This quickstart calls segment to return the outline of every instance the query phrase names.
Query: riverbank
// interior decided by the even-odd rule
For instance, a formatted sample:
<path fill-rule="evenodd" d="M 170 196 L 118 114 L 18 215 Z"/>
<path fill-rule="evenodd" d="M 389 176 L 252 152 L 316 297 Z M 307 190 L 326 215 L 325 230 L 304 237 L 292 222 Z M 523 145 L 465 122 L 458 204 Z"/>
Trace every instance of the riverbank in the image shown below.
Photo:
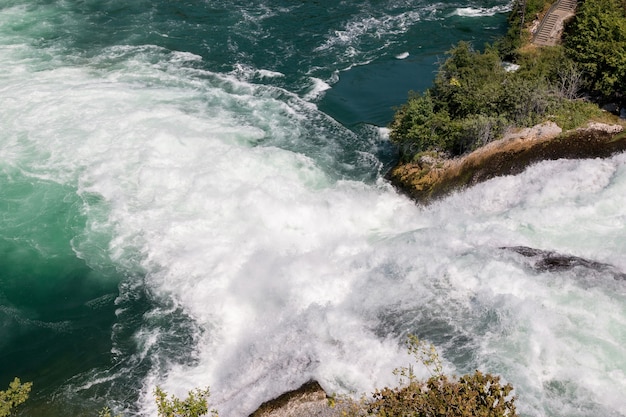
<path fill-rule="evenodd" d="M 564 132 L 554 123 L 548 122 L 529 128 L 507 132 L 502 139 L 490 143 L 466 155 L 451 159 L 442 158 L 433 153 L 425 153 L 409 163 L 399 163 L 386 175 L 393 185 L 419 203 L 426 204 L 437 198 L 444 196 L 456 190 L 471 186 L 498 176 L 518 174 L 531 165 L 543 160 L 601 158 L 626 150 L 626 135 L 623 124 L 607 124 L 591 122 L 586 127 Z"/>

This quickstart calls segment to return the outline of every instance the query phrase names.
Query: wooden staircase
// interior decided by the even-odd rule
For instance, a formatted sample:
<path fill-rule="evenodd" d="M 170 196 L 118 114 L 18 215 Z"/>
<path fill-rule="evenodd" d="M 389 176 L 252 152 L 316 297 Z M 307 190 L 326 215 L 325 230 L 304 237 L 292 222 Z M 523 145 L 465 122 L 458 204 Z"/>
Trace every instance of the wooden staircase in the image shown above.
<path fill-rule="evenodd" d="M 557 0 L 548 11 L 542 20 L 533 38 L 533 44 L 541 46 L 552 46 L 557 44 L 560 40 L 563 28 L 563 22 L 575 14 L 577 2 L 576 0 Z"/>

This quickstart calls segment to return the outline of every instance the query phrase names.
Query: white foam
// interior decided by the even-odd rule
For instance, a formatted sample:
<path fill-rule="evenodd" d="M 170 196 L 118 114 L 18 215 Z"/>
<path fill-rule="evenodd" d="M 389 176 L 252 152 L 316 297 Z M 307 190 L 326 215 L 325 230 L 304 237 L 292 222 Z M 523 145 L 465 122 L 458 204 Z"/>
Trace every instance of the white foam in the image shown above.
<path fill-rule="evenodd" d="M 356 17 L 345 24 L 344 28 L 327 35 L 324 43 L 315 48 L 315 52 L 319 54 L 331 54 L 336 58 L 340 59 L 340 63 L 345 69 L 357 65 L 365 65 L 381 55 L 394 45 L 395 39 L 409 30 L 412 24 L 421 19 L 422 9 L 403 12 L 396 14 L 386 14 L 375 16 L 364 14 Z M 387 39 L 377 48 L 373 48 L 368 39 L 375 38 L 379 43 L 381 39 Z M 362 46 L 367 43 L 367 47 Z"/>
<path fill-rule="evenodd" d="M 257 69 L 247 65 L 236 64 L 232 74 L 243 80 L 250 81 L 254 80 L 256 78 L 261 79 L 265 79 L 280 78 L 285 75 L 279 72 L 262 69 Z"/>
<path fill-rule="evenodd" d="M 285 91 L 206 72 L 200 76 L 182 60 L 157 47 L 111 48 L 93 65 L 40 67 L 35 54 L 25 58 L 22 47 L 0 49 L 1 65 L 20 68 L 0 72 L 0 158 L 3 163 L 29 174 L 73 185 L 84 195 L 100 195 L 106 210 L 87 211 L 89 228 L 112 230 L 111 246 L 102 249 L 117 267 L 146 272 L 144 284 L 151 296 L 186 314 L 194 323 L 195 359 L 192 364 L 180 365 L 160 343 L 165 329 L 146 326 L 135 334 L 139 357 L 156 356 L 141 402 L 141 413 L 148 416 L 154 408 L 151 388 L 157 384 L 180 396 L 193 387 L 211 385 L 212 399 L 223 415 L 247 415 L 262 402 L 313 377 L 330 392 L 370 391 L 375 387 L 395 382 L 390 370 L 408 360 L 398 342 L 401 333 L 416 332 L 436 342 L 450 370 L 472 371 L 475 367 L 502 375 L 516 386 L 519 410 L 529 415 L 581 415 L 626 413 L 625 291 L 622 283 L 591 272 L 550 273 L 533 271 L 520 255 L 500 251 L 501 246 L 525 245 L 584 257 L 625 267 L 626 157 L 622 155 L 604 160 L 554 161 L 537 164 L 519 176 L 494 179 L 421 209 L 381 181 L 369 184 L 349 179 L 350 165 L 339 175 L 326 161 L 337 157 L 350 133 Z M 93 247 L 78 248 L 86 258 L 102 256 Z M 141 316 L 147 321 L 154 315 L 169 313 L 158 310 Z"/>
<path fill-rule="evenodd" d="M 505 5 L 500 5 L 487 8 L 481 7 L 479 8 L 469 7 L 458 8 L 451 14 L 463 17 L 481 17 L 492 16 L 496 14 L 508 13 L 511 9 L 511 4 Z"/>
<path fill-rule="evenodd" d="M 323 93 L 331 88 L 329 84 L 319 78 L 311 77 L 311 85 L 308 92 L 304 96 L 303 98 L 308 101 L 312 101 L 320 98 L 323 94 Z"/>
<path fill-rule="evenodd" d="M 337 310 L 323 306 L 340 305 L 350 289 L 350 280 L 339 282 L 332 261 L 325 272 L 318 268 L 332 257 L 340 259 L 358 252 L 368 239 L 382 235 L 402 218 L 387 212 L 394 207 L 412 207 L 411 203 L 391 192 L 348 181 L 336 184 L 308 156 L 272 147 L 250 147 L 268 134 L 276 136 L 302 135 L 299 127 L 284 110 L 285 104 L 270 97 L 254 97 L 254 86 L 229 85 L 235 93 L 191 81 L 187 89 L 176 74 L 179 59 L 158 65 L 142 64 L 144 47 L 113 49 L 105 59 L 123 59 L 133 72 L 61 67 L 34 73 L 26 70 L 1 85 L 3 113 L 2 155 L 4 163 L 22 167 L 26 173 L 76 185 L 82 193 L 99 194 L 110 208 L 108 223 L 115 233 L 109 248 L 103 248 L 119 266 L 148 271 L 147 285 L 157 296 L 170 298 L 204 328 L 210 328 L 199 347 L 201 360 L 195 372 L 186 368 L 184 378 L 173 368 L 164 384 L 183 379 L 193 385 L 211 384 L 225 410 L 252 407 L 266 390 L 243 401 L 237 394 L 249 376 L 236 364 L 250 362 L 267 383 L 263 389 L 276 391 L 287 388 L 291 381 L 314 373 L 331 380 L 345 378 L 334 374 L 330 359 L 343 348 L 337 360 L 346 373 L 362 374 L 358 366 L 348 363 L 350 344 L 331 335 L 322 345 L 331 349 L 315 354 L 319 347 L 313 340 L 300 359 L 289 359 L 297 342 L 289 340 L 291 329 L 300 329 L 309 316 L 321 319 L 323 323 L 298 330 L 304 336 L 328 331 L 324 320 L 341 323 Z M 302 365 L 300 371 L 285 367 L 285 378 L 276 382 L 270 369 L 281 369 L 282 356 L 260 360 L 244 355 L 252 345 L 263 351 L 270 348 L 262 342 L 276 332 L 287 359 L 306 364 L 324 362 L 323 368 Z M 156 352 L 160 335 L 148 328 L 136 334 L 141 357 Z M 375 367 L 388 367 L 380 374 L 389 375 L 389 360 L 376 355 L 367 360 Z M 354 338 L 362 339 L 363 326 L 357 322 L 344 324 Z M 245 121 L 266 120 L 268 132 Z M 358 212 L 351 209 L 353 197 L 364 199 Z M 385 349 L 383 344 L 370 334 L 369 340 Z M 79 247 L 86 258 L 96 255 Z M 263 328 L 273 321 L 273 330 Z"/>
<path fill-rule="evenodd" d="M 401 60 L 405 59 L 409 56 L 409 52 L 404 52 L 395 56 L 396 59 Z"/>

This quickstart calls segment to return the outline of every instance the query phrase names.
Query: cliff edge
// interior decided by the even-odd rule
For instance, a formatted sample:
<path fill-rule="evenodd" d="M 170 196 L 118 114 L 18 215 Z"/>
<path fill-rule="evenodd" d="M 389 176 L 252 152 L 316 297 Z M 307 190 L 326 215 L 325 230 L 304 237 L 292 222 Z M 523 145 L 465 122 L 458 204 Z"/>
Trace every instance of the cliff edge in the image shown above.
<path fill-rule="evenodd" d="M 426 204 L 455 190 L 474 185 L 494 177 L 521 173 L 526 167 L 543 160 L 599 158 L 608 157 L 616 153 L 626 150 L 626 134 L 622 125 L 617 124 L 613 125 L 591 122 L 586 127 L 564 132 L 554 123 L 548 122 L 529 128 L 507 132 L 502 139 L 490 143 L 464 156 L 453 159 L 442 159 L 431 153 L 426 153 L 415 158 L 414 162 L 398 164 L 386 176 L 396 188 L 422 204 Z"/>

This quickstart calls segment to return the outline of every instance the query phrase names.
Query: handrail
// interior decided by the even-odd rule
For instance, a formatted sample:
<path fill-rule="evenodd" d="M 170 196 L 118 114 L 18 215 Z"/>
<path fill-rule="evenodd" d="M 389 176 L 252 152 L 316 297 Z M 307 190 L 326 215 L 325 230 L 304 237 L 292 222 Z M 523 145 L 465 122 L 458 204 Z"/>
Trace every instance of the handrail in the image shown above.
<path fill-rule="evenodd" d="M 537 42 L 540 34 L 544 29 L 548 21 L 550 16 L 557 15 L 557 19 L 558 21 L 558 16 L 556 12 L 564 2 L 567 7 L 560 10 L 575 12 L 577 4 L 577 0 L 558 0 L 554 3 L 553 3 L 546 13 L 541 21 L 533 38 L 533 43 Z M 571 7 L 573 4 L 573 8 Z"/>
<path fill-rule="evenodd" d="M 550 15 L 557 7 L 560 4 L 561 0 L 557 0 L 556 2 L 552 4 L 552 5 L 544 16 L 533 38 L 533 43 L 537 38 L 537 37 L 541 32 L 546 23 L 547 19 Z"/>

